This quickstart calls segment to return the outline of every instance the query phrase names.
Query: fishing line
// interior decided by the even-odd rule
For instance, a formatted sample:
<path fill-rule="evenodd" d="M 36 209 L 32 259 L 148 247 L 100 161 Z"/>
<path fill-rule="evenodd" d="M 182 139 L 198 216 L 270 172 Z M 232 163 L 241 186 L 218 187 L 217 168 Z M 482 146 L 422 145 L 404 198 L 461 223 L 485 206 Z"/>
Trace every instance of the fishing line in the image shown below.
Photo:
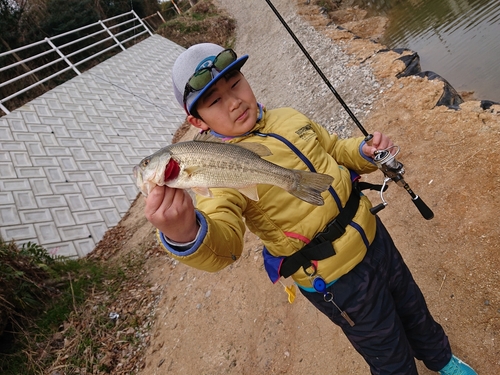
<path fill-rule="evenodd" d="M 164 111 L 170 115 L 176 115 L 173 112 L 165 107 L 160 106 L 149 100 L 136 94 L 130 90 L 123 87 L 111 81 L 96 74 L 94 74 L 89 72 L 87 73 L 111 85 L 116 87 L 121 90 L 128 93 L 137 98 L 163 111 Z"/>
<path fill-rule="evenodd" d="M 368 143 L 372 138 L 373 136 L 367 132 L 363 126 L 338 93 L 325 75 L 291 29 L 278 11 L 271 2 L 270 0 L 265 0 L 290 35 L 306 57 L 334 95 L 342 106 L 346 111 L 365 137 L 365 141 Z"/>

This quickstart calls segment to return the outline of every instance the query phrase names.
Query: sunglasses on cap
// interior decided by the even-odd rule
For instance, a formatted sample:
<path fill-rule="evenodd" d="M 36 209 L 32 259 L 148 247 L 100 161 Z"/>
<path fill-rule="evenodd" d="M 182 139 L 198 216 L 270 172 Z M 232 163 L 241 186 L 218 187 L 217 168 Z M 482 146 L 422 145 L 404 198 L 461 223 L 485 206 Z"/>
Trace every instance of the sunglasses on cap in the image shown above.
<path fill-rule="evenodd" d="M 202 90 L 204 88 L 211 82 L 214 77 L 213 74 L 213 68 L 218 72 L 220 72 L 230 65 L 232 63 L 237 60 L 237 56 L 235 52 L 230 49 L 226 49 L 221 52 L 216 56 L 211 65 L 198 70 L 191 76 L 186 84 L 183 98 L 184 106 L 190 93 Z"/>

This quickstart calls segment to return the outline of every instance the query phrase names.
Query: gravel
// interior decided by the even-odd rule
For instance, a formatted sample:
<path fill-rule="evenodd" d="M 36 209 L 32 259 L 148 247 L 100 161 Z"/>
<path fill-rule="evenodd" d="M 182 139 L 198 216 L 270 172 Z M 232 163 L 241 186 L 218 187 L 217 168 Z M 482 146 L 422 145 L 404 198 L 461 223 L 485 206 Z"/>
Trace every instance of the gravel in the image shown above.
<path fill-rule="evenodd" d="M 336 133 L 341 137 L 362 136 L 355 124 L 273 12 L 265 0 L 216 0 L 220 7 L 225 9 L 237 20 L 237 33 L 235 49 L 239 55 L 248 54 L 250 58 L 242 70 L 252 86 L 258 101 L 265 104 L 267 108 L 292 107 L 304 113 L 314 121 L 323 126 L 331 133 Z M 273 0 L 273 4 L 338 93 L 361 123 L 372 108 L 380 89 L 380 85 L 369 66 L 355 64 L 339 45 L 335 45 L 332 40 L 317 31 L 297 14 L 296 3 L 289 0 Z"/>

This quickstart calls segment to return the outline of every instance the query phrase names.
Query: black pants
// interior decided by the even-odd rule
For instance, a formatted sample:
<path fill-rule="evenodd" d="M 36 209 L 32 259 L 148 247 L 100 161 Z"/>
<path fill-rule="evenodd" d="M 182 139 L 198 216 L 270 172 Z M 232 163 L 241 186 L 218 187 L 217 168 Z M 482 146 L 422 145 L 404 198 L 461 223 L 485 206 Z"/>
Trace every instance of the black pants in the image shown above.
<path fill-rule="evenodd" d="M 332 285 L 327 291 L 333 294 L 333 300 L 341 309 L 345 310 L 355 324 L 352 328 L 341 315 L 339 310 L 330 302 L 326 302 L 322 294 L 301 290 L 308 300 L 336 324 L 340 326 L 354 347 L 365 359 L 374 375 L 415 375 L 417 371 L 414 358 L 421 360 L 431 371 L 439 371 L 448 363 L 452 355 L 448 339 L 442 327 L 433 318 L 428 309 L 424 298 L 391 238 L 381 221 L 377 217 L 377 231 L 375 239 L 362 262 Z"/>

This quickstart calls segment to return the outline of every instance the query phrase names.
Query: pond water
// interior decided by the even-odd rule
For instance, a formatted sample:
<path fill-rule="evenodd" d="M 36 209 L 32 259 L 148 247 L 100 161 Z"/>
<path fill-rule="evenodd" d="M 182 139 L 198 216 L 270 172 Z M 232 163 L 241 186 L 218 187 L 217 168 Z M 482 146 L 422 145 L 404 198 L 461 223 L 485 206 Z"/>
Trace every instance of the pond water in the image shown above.
<path fill-rule="evenodd" d="M 432 71 L 443 77 L 458 91 L 473 91 L 475 99 L 500 101 L 500 0 L 355 0 L 351 2 L 373 15 L 385 15 L 389 20 L 387 29 L 381 43 L 390 48 L 407 48 L 419 53 L 422 71 Z"/>

